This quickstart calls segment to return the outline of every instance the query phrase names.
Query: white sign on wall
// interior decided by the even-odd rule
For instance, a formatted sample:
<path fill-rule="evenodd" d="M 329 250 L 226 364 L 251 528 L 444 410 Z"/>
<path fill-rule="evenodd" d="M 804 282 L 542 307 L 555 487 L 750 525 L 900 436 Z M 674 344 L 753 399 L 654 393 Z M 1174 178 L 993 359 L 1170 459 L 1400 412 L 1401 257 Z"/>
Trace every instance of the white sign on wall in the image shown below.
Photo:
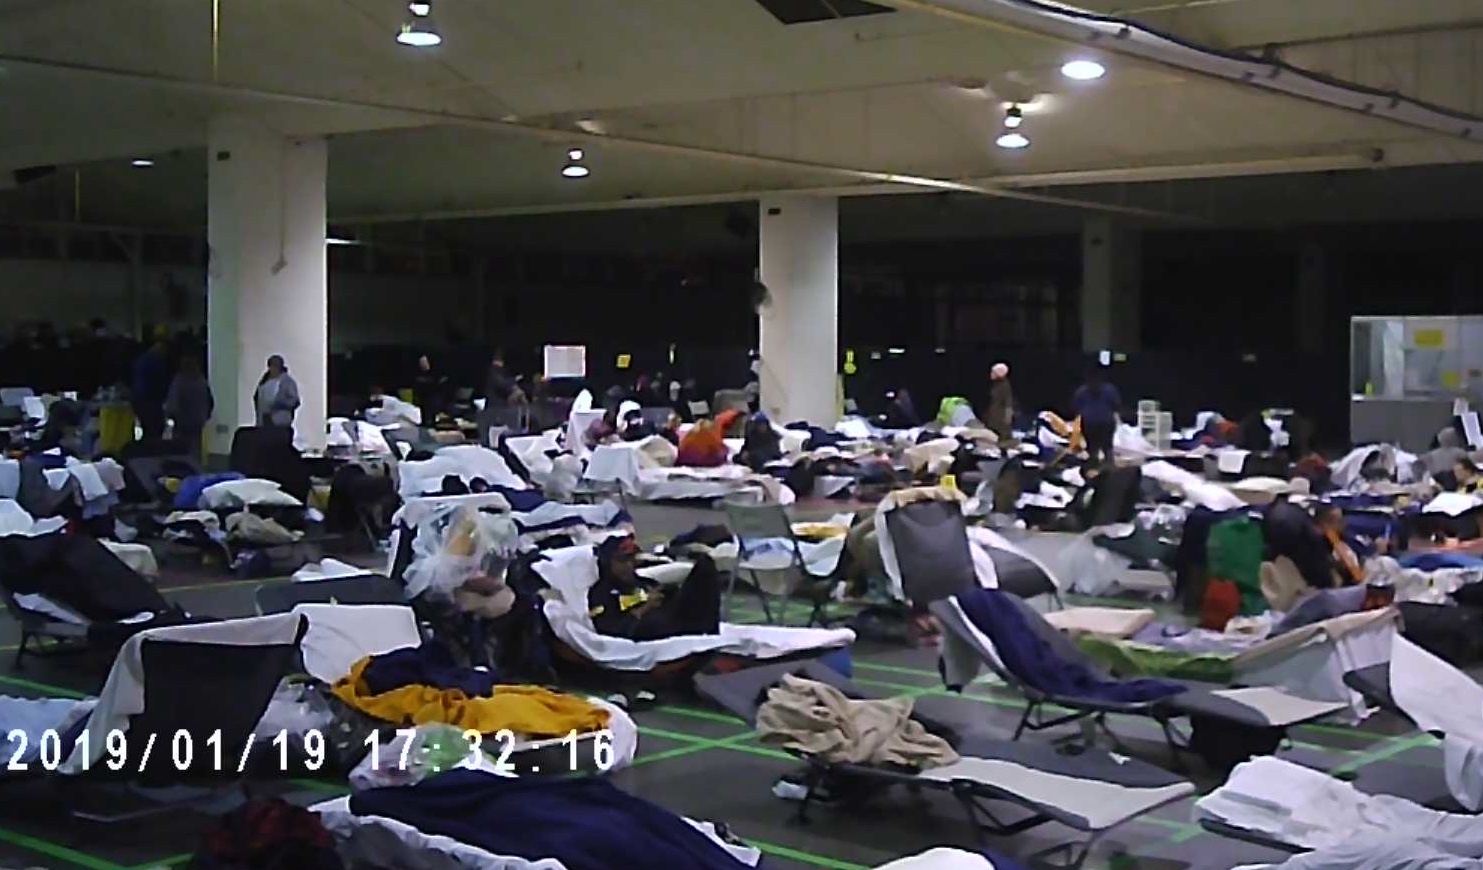
<path fill-rule="evenodd" d="M 566 378 L 571 377 L 580 378 L 586 376 L 586 347 L 578 345 L 572 346 L 548 345 L 544 347 L 544 374 L 546 378 Z"/>

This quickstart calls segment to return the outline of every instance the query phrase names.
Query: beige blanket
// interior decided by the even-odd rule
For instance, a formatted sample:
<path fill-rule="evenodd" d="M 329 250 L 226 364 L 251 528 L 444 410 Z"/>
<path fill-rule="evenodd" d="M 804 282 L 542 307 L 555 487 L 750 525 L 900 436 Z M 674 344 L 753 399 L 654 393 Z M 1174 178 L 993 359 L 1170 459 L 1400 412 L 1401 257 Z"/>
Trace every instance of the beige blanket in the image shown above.
<path fill-rule="evenodd" d="M 851 700 L 832 686 L 786 674 L 781 684 L 769 691 L 767 701 L 758 709 L 757 728 L 763 742 L 820 757 L 831 762 L 902 766 L 918 770 L 957 762 L 959 756 L 944 739 L 927 732 L 921 724 L 910 718 L 913 702 L 909 697 L 880 700 Z"/>

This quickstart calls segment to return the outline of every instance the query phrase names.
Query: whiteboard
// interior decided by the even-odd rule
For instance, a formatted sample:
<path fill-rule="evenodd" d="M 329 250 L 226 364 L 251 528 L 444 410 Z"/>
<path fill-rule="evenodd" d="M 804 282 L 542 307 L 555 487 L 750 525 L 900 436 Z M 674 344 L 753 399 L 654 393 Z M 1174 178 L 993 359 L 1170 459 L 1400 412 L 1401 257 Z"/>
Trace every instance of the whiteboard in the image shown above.
<path fill-rule="evenodd" d="M 544 377 L 548 378 L 586 377 L 586 347 L 579 345 L 570 346 L 554 345 L 545 345 L 544 350 Z"/>

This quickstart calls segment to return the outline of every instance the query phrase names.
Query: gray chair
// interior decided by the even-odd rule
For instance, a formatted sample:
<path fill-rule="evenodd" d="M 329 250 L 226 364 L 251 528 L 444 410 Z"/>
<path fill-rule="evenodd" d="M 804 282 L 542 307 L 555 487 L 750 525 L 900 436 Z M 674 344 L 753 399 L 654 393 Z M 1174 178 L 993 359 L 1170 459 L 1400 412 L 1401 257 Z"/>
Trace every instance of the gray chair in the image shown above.
<path fill-rule="evenodd" d="M 813 606 L 806 626 L 829 624 L 825 608 L 830 596 L 833 584 L 830 578 L 813 575 L 808 571 L 799 542 L 783 506 L 776 502 L 762 501 L 756 493 L 738 493 L 722 501 L 729 527 L 738 542 L 738 555 L 727 589 L 727 610 L 739 575 L 744 574 L 760 599 L 767 622 L 774 622 L 769 596 L 781 598 L 785 610 L 787 600 L 800 592 Z M 782 624 L 783 611 L 780 610 L 778 624 Z"/>

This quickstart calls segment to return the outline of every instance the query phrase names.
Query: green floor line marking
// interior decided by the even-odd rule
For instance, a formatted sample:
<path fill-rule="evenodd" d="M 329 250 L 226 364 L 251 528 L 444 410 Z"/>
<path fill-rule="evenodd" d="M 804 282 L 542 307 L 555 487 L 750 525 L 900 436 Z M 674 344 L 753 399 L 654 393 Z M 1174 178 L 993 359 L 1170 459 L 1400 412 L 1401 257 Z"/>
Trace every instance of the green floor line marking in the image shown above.
<path fill-rule="evenodd" d="M 734 716 L 678 705 L 662 705 L 654 708 L 653 712 L 730 725 L 744 724 L 744 720 Z"/>
<path fill-rule="evenodd" d="M 1290 740 L 1290 744 L 1294 747 L 1324 752 L 1328 752 L 1353 755 L 1362 754 L 1365 750 L 1350 748 L 1336 747 L 1296 740 Z"/>
<path fill-rule="evenodd" d="M 638 726 L 639 735 L 656 737 L 685 743 L 716 744 L 751 736 L 751 731 L 739 734 L 729 735 L 723 738 L 710 738 L 646 726 Z"/>
<path fill-rule="evenodd" d="M 249 585 L 272 585 L 290 582 L 292 578 L 291 576 L 266 578 L 222 581 L 181 586 L 166 586 L 159 589 L 162 594 L 167 595 L 177 592 L 226 589 Z"/>
<path fill-rule="evenodd" d="M 153 861 L 142 863 L 129 870 L 155 870 L 153 868 L 170 867 L 186 863 L 195 856 L 191 853 L 186 853 L 167 857 Z"/>
<path fill-rule="evenodd" d="M 886 665 L 860 661 L 852 664 L 857 669 L 916 676 L 929 676 L 935 679 L 939 676 L 936 671 L 927 669 L 893 665 Z"/>
<path fill-rule="evenodd" d="M 12 685 L 45 693 L 51 697 L 63 697 L 73 699 L 82 699 L 88 696 L 84 693 L 62 687 L 7 675 L 0 675 L 0 683 Z"/>
<path fill-rule="evenodd" d="M 639 756 L 630 763 L 629 768 L 651 763 L 667 760 L 672 758 L 700 753 L 715 748 L 709 745 L 701 744 L 692 744 L 652 754 Z"/>
<path fill-rule="evenodd" d="M 66 861 L 74 865 L 95 870 L 131 870 L 123 866 L 70 848 L 44 839 L 0 828 L 0 841 L 54 858 Z"/>
<path fill-rule="evenodd" d="M 746 843 L 766 854 L 833 870 L 869 870 L 868 865 L 846 861 L 748 838 L 742 838 Z"/>
<path fill-rule="evenodd" d="M 1365 767 L 1404 753 L 1414 748 L 1430 745 L 1434 739 L 1428 734 L 1423 733 L 1393 738 L 1377 749 L 1359 754 L 1328 771 L 1331 776 L 1355 772 Z"/>

